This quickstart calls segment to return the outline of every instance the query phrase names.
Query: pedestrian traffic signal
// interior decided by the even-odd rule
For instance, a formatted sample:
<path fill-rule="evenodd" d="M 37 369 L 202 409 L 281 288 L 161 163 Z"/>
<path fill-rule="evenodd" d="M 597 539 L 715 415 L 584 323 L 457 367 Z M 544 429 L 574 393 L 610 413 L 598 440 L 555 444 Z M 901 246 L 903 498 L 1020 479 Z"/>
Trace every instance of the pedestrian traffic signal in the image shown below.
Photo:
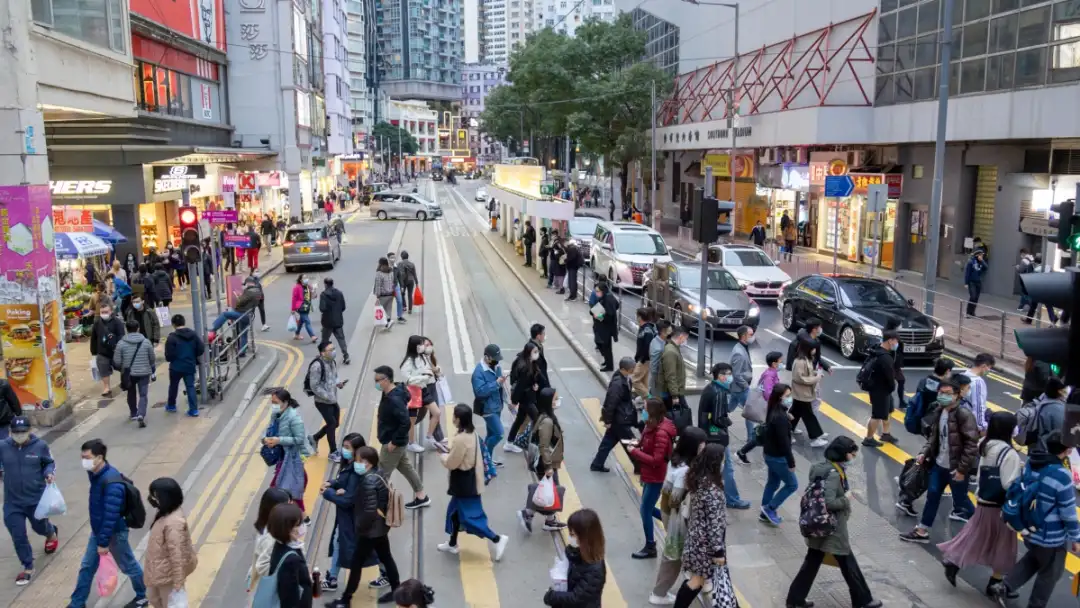
<path fill-rule="evenodd" d="M 188 264 L 196 264 L 200 262 L 202 253 L 197 209 L 190 207 L 182 207 L 179 212 L 179 220 L 181 236 L 181 251 Z"/>
<path fill-rule="evenodd" d="M 1048 220 L 1048 224 L 1051 228 L 1056 229 L 1056 233 L 1046 237 L 1051 242 L 1057 243 L 1059 249 L 1065 251 L 1080 251 L 1080 214 L 1076 213 L 1076 201 L 1071 199 L 1051 206 L 1050 210 L 1058 214 L 1058 217 Z"/>
<path fill-rule="evenodd" d="M 695 200 L 692 212 L 692 218 L 693 236 L 696 241 L 707 245 L 716 242 L 719 234 L 718 227 L 718 218 L 719 208 L 717 199 L 710 197 L 704 197 L 699 200 Z"/>
<path fill-rule="evenodd" d="M 1069 365 L 1072 360 L 1080 361 L 1080 325 L 1074 326 L 1054 327 L 1042 329 L 1016 329 L 1014 333 L 1017 345 L 1027 357 L 1064 368 L 1066 383 L 1075 386 L 1080 385 L 1080 365 Z M 1080 270 L 1069 269 L 1064 272 L 1034 273 L 1021 274 L 1020 279 L 1024 292 L 1033 302 L 1062 309 L 1070 320 L 1080 312 Z"/>

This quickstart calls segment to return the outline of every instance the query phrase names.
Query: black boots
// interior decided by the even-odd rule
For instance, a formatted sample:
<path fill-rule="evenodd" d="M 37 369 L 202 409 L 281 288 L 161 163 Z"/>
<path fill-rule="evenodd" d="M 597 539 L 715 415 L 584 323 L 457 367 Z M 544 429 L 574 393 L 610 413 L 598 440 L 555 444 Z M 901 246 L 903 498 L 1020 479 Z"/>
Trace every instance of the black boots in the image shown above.
<path fill-rule="evenodd" d="M 642 549 L 632 554 L 632 559 L 652 559 L 657 557 L 657 552 L 655 543 L 646 543 Z"/>

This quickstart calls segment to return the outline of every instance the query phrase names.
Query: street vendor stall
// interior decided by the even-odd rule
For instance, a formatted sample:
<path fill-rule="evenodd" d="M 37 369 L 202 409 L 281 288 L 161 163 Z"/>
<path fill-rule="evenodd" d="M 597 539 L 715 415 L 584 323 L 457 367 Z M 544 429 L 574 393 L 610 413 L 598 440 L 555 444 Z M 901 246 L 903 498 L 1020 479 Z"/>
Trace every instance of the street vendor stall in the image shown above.
<path fill-rule="evenodd" d="M 89 333 L 89 326 L 82 319 L 92 320 L 93 313 L 89 309 L 90 300 L 94 290 L 94 284 L 103 281 L 108 272 L 109 258 L 112 253 L 112 246 L 100 237 L 90 233 L 74 232 L 55 234 L 55 251 L 61 288 L 64 313 L 64 324 L 67 340 L 78 340 Z"/>

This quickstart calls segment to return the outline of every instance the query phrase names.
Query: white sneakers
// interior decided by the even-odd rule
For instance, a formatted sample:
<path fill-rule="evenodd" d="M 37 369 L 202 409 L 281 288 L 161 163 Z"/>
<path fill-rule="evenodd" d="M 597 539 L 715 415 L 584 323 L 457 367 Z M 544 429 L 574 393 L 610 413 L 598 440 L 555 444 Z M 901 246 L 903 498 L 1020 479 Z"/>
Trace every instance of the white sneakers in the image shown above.
<path fill-rule="evenodd" d="M 655 594 L 650 594 L 648 602 L 652 605 L 671 605 L 675 603 L 676 597 L 674 594 L 669 593 L 664 596 L 659 596 Z"/>
<path fill-rule="evenodd" d="M 459 548 L 448 543 L 441 543 L 436 546 L 438 551 L 454 555 L 458 555 L 460 552 Z"/>
<path fill-rule="evenodd" d="M 826 447 L 829 443 L 827 437 L 827 433 L 814 440 L 809 445 L 813 448 L 819 448 Z"/>
<path fill-rule="evenodd" d="M 509 535 L 499 535 L 499 541 L 491 541 L 493 549 L 493 561 L 501 561 L 509 542 Z M 459 555 L 460 551 L 459 547 L 451 545 L 447 542 L 437 544 L 437 550 L 441 552 L 453 555 Z"/>
<path fill-rule="evenodd" d="M 423 446 L 416 443 L 409 443 L 406 449 L 411 452 L 416 453 L 421 453 L 425 452 L 425 448 Z"/>
<path fill-rule="evenodd" d="M 504 451 L 514 453 L 522 453 L 523 449 L 517 446 L 512 443 L 506 442 L 503 446 Z"/>

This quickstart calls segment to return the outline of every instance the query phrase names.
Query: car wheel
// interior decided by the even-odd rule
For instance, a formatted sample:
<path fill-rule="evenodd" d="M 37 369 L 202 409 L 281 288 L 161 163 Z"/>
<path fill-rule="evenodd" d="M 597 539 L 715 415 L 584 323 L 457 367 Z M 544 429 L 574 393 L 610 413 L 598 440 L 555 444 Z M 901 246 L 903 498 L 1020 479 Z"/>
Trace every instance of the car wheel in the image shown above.
<path fill-rule="evenodd" d="M 785 303 L 782 310 L 782 322 L 785 329 L 789 331 L 795 331 L 796 327 L 793 307 L 791 303 Z"/>
<path fill-rule="evenodd" d="M 839 343 L 841 354 L 848 359 L 854 359 L 856 356 L 856 338 L 854 330 L 850 326 L 846 326 L 841 330 Z"/>
<path fill-rule="evenodd" d="M 425 221 L 427 218 L 427 213 L 423 211 L 419 211 L 416 216 L 417 220 L 421 221 Z"/>
<path fill-rule="evenodd" d="M 377 212 L 376 217 L 380 220 L 386 220 L 388 219 L 388 215 L 386 211 L 382 210 L 381 210 Z"/>

